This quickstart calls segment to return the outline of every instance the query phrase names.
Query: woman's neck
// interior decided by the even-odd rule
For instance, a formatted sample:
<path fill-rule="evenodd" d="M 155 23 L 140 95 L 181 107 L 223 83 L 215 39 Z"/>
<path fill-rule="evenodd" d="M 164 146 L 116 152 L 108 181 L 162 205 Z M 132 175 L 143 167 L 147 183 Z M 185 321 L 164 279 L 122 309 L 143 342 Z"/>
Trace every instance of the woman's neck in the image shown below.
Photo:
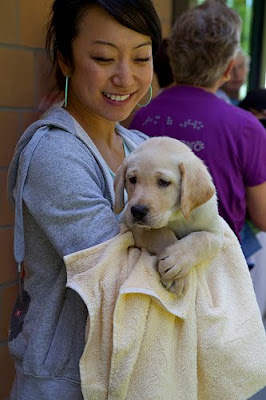
<path fill-rule="evenodd" d="M 123 141 L 120 135 L 116 133 L 115 127 L 116 123 L 99 117 L 87 111 L 83 112 L 80 110 L 76 110 L 69 105 L 67 108 L 67 110 L 72 116 L 78 122 L 88 135 L 94 143 L 100 153 L 111 170 L 115 173 L 124 160 L 125 155 L 123 145 Z"/>
<path fill-rule="evenodd" d="M 211 87 L 205 87 L 198 85 L 188 85 L 176 83 L 176 86 L 190 86 L 192 87 L 201 89 L 210 93 L 215 94 L 218 89 L 220 86 L 220 81 L 218 82 L 214 85 Z"/>
<path fill-rule="evenodd" d="M 116 122 L 107 120 L 96 115 L 86 110 L 77 110 L 69 104 L 66 109 L 72 116 L 81 126 L 90 137 L 98 148 L 97 143 L 105 143 L 111 147 L 112 141 L 114 140 L 114 136 L 116 136 L 115 128 Z"/>

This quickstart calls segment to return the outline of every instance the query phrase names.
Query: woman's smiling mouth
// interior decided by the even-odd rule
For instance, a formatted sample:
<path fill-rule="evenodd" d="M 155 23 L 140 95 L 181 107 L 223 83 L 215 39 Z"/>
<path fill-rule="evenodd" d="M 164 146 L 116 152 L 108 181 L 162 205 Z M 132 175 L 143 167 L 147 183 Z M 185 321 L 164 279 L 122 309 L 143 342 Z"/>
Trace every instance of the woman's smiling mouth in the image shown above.
<path fill-rule="evenodd" d="M 104 92 L 103 91 L 104 96 L 105 96 L 110 99 L 114 101 L 117 101 L 118 102 L 127 100 L 131 95 L 132 94 L 123 95 L 119 95 L 111 94 Z"/>

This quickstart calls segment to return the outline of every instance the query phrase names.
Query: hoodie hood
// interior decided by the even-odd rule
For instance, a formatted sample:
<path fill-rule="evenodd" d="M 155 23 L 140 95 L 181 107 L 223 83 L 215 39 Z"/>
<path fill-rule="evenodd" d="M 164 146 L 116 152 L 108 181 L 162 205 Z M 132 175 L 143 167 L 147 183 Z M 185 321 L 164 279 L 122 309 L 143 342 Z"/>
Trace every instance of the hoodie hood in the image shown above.
<path fill-rule="evenodd" d="M 9 167 L 8 174 L 8 198 L 11 205 L 15 210 L 14 233 L 14 256 L 17 263 L 21 263 L 24 258 L 24 235 L 23 212 L 23 191 L 33 153 L 42 138 L 51 129 L 60 129 L 75 136 L 85 144 L 90 150 L 93 155 L 100 165 L 103 165 L 103 160 L 97 149 L 85 131 L 79 136 L 76 130 L 75 121 L 69 113 L 61 107 L 57 107 L 52 109 L 39 120 L 30 125 L 21 137 L 15 149 L 14 155 Z M 126 144 L 131 151 L 140 143 L 147 139 L 147 136 L 137 131 L 130 131 L 118 124 L 116 126 L 117 131 L 122 137 Z M 112 177 L 107 183 L 107 185 L 113 185 Z M 108 167 L 101 166 L 103 170 Z M 110 175 L 108 173 L 104 175 Z"/>

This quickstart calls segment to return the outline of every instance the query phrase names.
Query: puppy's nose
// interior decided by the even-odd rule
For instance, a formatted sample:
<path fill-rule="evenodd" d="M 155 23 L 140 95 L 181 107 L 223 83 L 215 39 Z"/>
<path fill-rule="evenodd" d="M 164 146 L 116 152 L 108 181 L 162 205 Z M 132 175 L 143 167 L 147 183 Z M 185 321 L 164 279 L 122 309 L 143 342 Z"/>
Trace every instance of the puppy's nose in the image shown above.
<path fill-rule="evenodd" d="M 136 205 L 131 207 L 131 212 L 133 216 L 135 219 L 140 221 L 141 220 L 146 216 L 149 210 L 147 206 L 143 205 Z"/>

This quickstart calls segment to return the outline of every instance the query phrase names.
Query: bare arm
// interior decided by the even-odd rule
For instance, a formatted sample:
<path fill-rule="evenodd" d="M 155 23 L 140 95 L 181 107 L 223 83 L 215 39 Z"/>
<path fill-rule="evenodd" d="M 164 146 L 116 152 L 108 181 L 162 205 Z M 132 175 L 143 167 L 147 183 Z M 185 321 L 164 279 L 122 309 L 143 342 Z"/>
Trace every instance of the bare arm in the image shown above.
<path fill-rule="evenodd" d="M 266 182 L 256 186 L 246 188 L 247 209 L 250 220 L 252 221 L 257 228 L 263 231 L 266 231 Z"/>

